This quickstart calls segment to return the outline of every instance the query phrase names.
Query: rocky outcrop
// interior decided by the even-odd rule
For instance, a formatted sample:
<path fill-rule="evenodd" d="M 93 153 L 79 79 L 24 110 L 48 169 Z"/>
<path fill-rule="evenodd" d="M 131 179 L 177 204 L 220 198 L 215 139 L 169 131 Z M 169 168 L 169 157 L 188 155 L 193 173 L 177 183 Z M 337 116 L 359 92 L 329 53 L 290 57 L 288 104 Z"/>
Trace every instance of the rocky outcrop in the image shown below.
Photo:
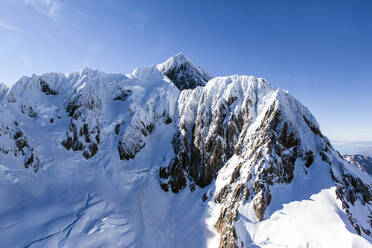
<path fill-rule="evenodd" d="M 18 122 L 14 120 L 14 122 L 4 126 L 4 125 L 0 127 L 0 138 L 7 138 L 12 141 L 13 145 L 9 146 L 4 145 L 7 143 L 2 144 L 0 148 L 0 152 L 6 155 L 13 155 L 20 158 L 23 162 L 24 168 L 33 168 L 36 173 L 41 166 L 41 162 L 37 155 L 34 147 L 32 147 L 29 140 L 22 130 Z"/>
<path fill-rule="evenodd" d="M 87 159 L 91 158 L 97 153 L 98 149 L 101 139 L 100 135 L 99 114 L 96 112 L 97 110 L 94 104 L 85 106 L 78 100 L 80 99 L 75 99 L 67 104 L 66 110 L 70 119 L 70 125 L 65 138 L 62 142 L 62 145 L 68 150 L 72 149 L 74 151 L 81 151 L 83 156 Z"/>
<path fill-rule="evenodd" d="M 250 113 L 254 110 L 254 101 L 248 93 L 239 98 L 239 104 L 237 101 L 239 88 L 250 79 L 240 78 L 240 82 L 235 84 L 236 89 L 231 88 L 229 96 L 219 98 L 217 102 L 213 103 L 214 93 L 205 88 L 202 88 L 191 91 L 182 92 L 179 102 L 181 118 L 179 125 L 179 129 L 173 140 L 173 146 L 176 157 L 168 167 L 161 168 L 161 176 L 164 180 L 162 187 L 171 189 L 174 193 L 185 188 L 188 181 L 191 190 L 195 184 L 201 187 L 209 185 L 215 178 L 219 170 L 224 164 L 234 153 L 240 135 L 243 129 L 244 124 L 246 129 L 252 121 L 252 117 Z M 233 109 L 238 107 L 240 109 L 234 112 Z"/>
<path fill-rule="evenodd" d="M 39 80 L 40 82 L 41 91 L 47 95 L 57 95 L 57 92 L 55 90 L 51 89 L 49 85 L 47 84 L 45 80 L 41 79 Z"/>
<path fill-rule="evenodd" d="M 221 188 L 217 188 L 214 197 L 214 201 L 222 206 L 220 212 L 216 225 L 216 229 L 221 234 L 220 247 L 238 247 L 236 231 L 233 223 L 238 220 L 239 208 L 244 205 L 249 204 L 252 208 L 257 220 L 262 221 L 265 217 L 266 210 L 275 195 L 272 195 L 270 188 L 275 185 L 282 184 L 290 184 L 294 178 L 294 171 L 296 167 L 296 163 L 302 165 L 305 172 L 313 164 L 315 152 L 303 149 L 299 133 L 300 131 L 295 129 L 295 125 L 288 120 L 278 104 L 278 102 L 274 102 L 266 111 L 260 125 L 256 126 L 247 137 L 241 137 L 237 147 L 243 147 L 236 150 L 236 156 L 241 158 L 237 161 L 226 164 L 224 169 L 230 171 L 230 173 L 222 173 L 226 177 L 224 182 L 218 184 L 226 185 Z"/>
<path fill-rule="evenodd" d="M 229 158 L 233 155 L 235 146 L 237 142 L 239 134 L 241 130 L 242 117 L 240 115 L 237 120 L 232 114 L 227 122 L 225 119 L 227 114 L 228 106 L 227 102 L 217 107 L 217 112 L 213 113 L 210 119 L 206 122 L 197 119 L 192 126 L 191 130 L 187 130 L 186 125 L 181 125 L 179 130 L 176 134 L 173 141 L 174 150 L 177 155 L 168 169 L 163 169 L 162 177 L 166 179 L 170 176 L 169 186 L 173 192 L 177 192 L 186 186 L 186 179 L 181 171 L 186 171 L 187 175 L 193 183 L 189 185 L 192 188 L 194 183 L 201 187 L 209 185 L 216 176 L 218 171 Z M 205 132 L 211 125 L 214 129 L 209 131 L 211 135 L 204 137 Z M 189 135 L 181 135 L 186 132 Z"/>
<path fill-rule="evenodd" d="M 83 156 L 87 159 L 91 158 L 96 154 L 98 150 L 98 146 L 100 143 L 100 130 L 99 125 L 93 125 L 92 129 L 89 124 L 84 121 L 80 122 L 76 122 L 71 120 L 69 129 L 66 133 L 66 138 L 62 141 L 62 145 L 68 150 L 72 149 L 74 151 L 82 151 Z M 76 126 L 79 125 L 81 126 Z"/>

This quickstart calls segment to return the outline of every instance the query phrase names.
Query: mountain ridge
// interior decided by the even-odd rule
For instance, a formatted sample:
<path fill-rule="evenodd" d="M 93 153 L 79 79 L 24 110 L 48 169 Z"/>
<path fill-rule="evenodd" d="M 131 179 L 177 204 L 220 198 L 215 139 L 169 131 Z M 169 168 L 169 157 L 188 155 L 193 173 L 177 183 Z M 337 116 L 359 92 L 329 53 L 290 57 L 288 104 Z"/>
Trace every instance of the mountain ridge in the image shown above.
<path fill-rule="evenodd" d="M 370 156 L 359 154 L 356 154 L 352 155 L 343 155 L 344 158 L 351 163 L 357 165 L 361 170 L 365 171 L 369 174 L 372 174 L 372 159 Z"/>
<path fill-rule="evenodd" d="M 3 177 L 0 198 L 9 203 L 0 208 L 0 227 L 8 227 L 0 236 L 4 246 L 43 246 L 90 247 L 94 246 L 117 247 L 191 247 L 273 247 L 297 247 L 305 243 L 312 245 L 323 243 L 328 247 L 349 247 L 354 244 L 366 248 L 371 242 L 371 176 L 344 160 L 321 132 L 319 125 L 309 110 L 290 94 L 273 86 L 266 79 L 236 75 L 212 78 L 183 55 L 177 55 L 164 63 L 170 67 L 155 65 L 136 69 L 130 74 L 110 74 L 87 68 L 70 74 L 52 73 L 23 78 L 10 88 L 1 102 L 0 149 L 0 172 Z M 306 219 L 313 226 L 329 235 L 319 235 L 300 221 L 295 221 L 297 213 L 306 218 L 306 211 L 312 214 Z M 34 227 L 21 241 L 16 236 L 29 229 L 30 218 L 36 218 Z M 322 222 L 324 211 L 328 213 L 328 226 Z M 297 230 L 300 238 L 291 238 L 291 230 Z M 330 240 L 331 235 L 342 235 L 342 240 Z M 167 75 L 172 70 L 175 77 Z"/>

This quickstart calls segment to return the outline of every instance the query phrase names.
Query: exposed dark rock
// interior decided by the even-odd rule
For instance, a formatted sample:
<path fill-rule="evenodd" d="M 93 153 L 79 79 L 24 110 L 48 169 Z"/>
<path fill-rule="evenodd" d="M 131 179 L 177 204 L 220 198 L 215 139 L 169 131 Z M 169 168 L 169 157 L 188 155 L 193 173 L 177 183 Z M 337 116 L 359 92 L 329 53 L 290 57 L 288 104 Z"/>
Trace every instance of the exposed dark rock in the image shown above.
<path fill-rule="evenodd" d="M 256 216 L 259 221 L 262 221 L 264 217 L 265 212 L 268 205 L 270 204 L 271 200 L 271 195 L 270 191 L 265 191 L 261 190 L 257 193 L 256 194 L 256 198 L 254 202 L 253 206 L 255 213 Z"/>
<path fill-rule="evenodd" d="M 169 191 L 168 184 L 163 184 L 165 183 L 161 184 L 161 187 L 163 191 L 168 192 Z"/>
<path fill-rule="evenodd" d="M 203 86 L 212 78 L 199 67 L 190 62 L 188 58 L 182 54 L 177 54 L 162 64 L 158 65 L 158 68 L 161 73 L 169 78 L 176 86 L 180 90 L 197 88 L 195 87 L 199 86 Z"/>
<path fill-rule="evenodd" d="M 212 114 L 212 117 L 209 123 L 198 122 L 197 120 L 190 131 L 181 126 L 181 130 L 189 135 L 183 136 L 180 131 L 174 136 L 173 143 L 174 150 L 177 156 L 169 166 L 171 171 L 182 172 L 182 176 L 171 177 L 169 183 L 173 184 L 171 188 L 178 192 L 186 186 L 187 177 L 191 182 L 195 182 L 198 186 L 203 187 L 209 185 L 216 176 L 218 171 L 222 166 L 234 153 L 234 149 L 238 139 L 239 133 L 237 126 L 238 120 L 231 115 L 226 123 L 225 121 L 227 110 L 227 104 L 221 104 L 217 112 Z M 216 127 L 214 133 L 205 139 L 204 138 L 202 132 L 212 124 Z M 179 182 L 176 180 L 182 180 Z"/>
<path fill-rule="evenodd" d="M 24 164 L 26 168 L 30 168 L 29 167 L 34 161 L 34 156 L 32 152 L 31 155 L 26 161 Z"/>
<path fill-rule="evenodd" d="M 95 128 L 90 129 L 89 124 L 85 123 L 86 122 L 80 123 L 82 122 L 77 121 L 72 118 L 70 122 L 70 126 L 68 131 L 66 133 L 66 138 L 62 141 L 62 145 L 68 150 L 72 149 L 74 151 L 83 151 L 82 155 L 87 159 L 91 158 L 97 153 L 98 149 L 98 145 L 100 142 L 100 130 L 98 126 L 93 127 Z M 96 138 L 96 143 L 92 138 L 92 136 Z M 77 126 L 80 125 L 80 127 Z"/>
<path fill-rule="evenodd" d="M 119 141 L 118 149 L 120 158 L 122 160 L 129 160 L 134 158 L 135 156 L 145 145 L 144 143 L 138 144 L 134 147 L 132 148 L 134 149 L 129 149 L 124 145 L 123 141 Z"/>
<path fill-rule="evenodd" d="M 117 101 L 124 101 L 131 95 L 132 91 L 127 89 L 125 90 L 123 90 L 118 96 L 114 97 L 114 99 L 112 100 Z"/>
<path fill-rule="evenodd" d="M 15 140 L 23 136 L 23 132 L 21 131 L 17 131 L 14 135 L 14 140 Z"/>
<path fill-rule="evenodd" d="M 165 121 L 165 124 L 169 124 L 173 122 L 171 121 L 173 121 L 171 117 L 168 116 Z"/>
<path fill-rule="evenodd" d="M 305 165 L 308 169 L 311 166 L 314 160 L 314 155 L 312 151 L 310 150 L 306 152 L 305 155 Z"/>
<path fill-rule="evenodd" d="M 207 194 L 205 192 L 202 197 L 203 202 L 207 200 L 208 198 Z"/>
<path fill-rule="evenodd" d="M 119 135 L 121 125 L 119 124 L 118 123 L 115 127 L 115 131 L 116 135 Z"/>
<path fill-rule="evenodd" d="M 369 220 L 369 226 L 364 226 L 355 219 L 351 213 L 350 207 L 351 208 L 353 207 L 357 199 L 364 205 L 367 204 L 371 204 L 372 198 L 372 189 L 371 185 L 364 184 L 362 180 L 351 175 L 346 173 L 339 164 L 338 168 L 341 173 L 341 177 L 336 177 L 331 169 L 331 175 L 336 184 L 336 195 L 338 199 L 342 201 L 342 207 L 347 215 L 350 223 L 354 228 L 356 232 L 361 235 L 362 230 L 366 235 L 370 235 L 372 230 L 372 215 L 368 216 Z"/>
<path fill-rule="evenodd" d="M 314 134 L 319 135 L 317 136 L 323 137 L 323 136 L 320 130 L 314 125 L 304 116 L 303 117 L 303 118 L 305 122 Z"/>
<path fill-rule="evenodd" d="M 98 128 L 97 133 L 96 137 L 95 137 L 98 144 L 100 144 L 100 131 Z"/>
<path fill-rule="evenodd" d="M 160 178 L 167 179 L 169 175 L 168 176 L 167 169 L 166 167 L 160 167 L 159 172 L 159 174 Z"/>
<path fill-rule="evenodd" d="M 83 143 L 76 139 L 74 139 L 73 142 L 72 146 L 72 150 L 77 151 L 82 151 L 84 147 L 83 144 Z"/>
<path fill-rule="evenodd" d="M 74 116 L 76 110 L 80 108 L 80 105 L 75 101 L 70 102 L 68 103 L 66 108 L 66 112 L 68 112 L 70 117 Z"/>
<path fill-rule="evenodd" d="M 41 91 L 45 93 L 47 95 L 57 95 L 57 92 L 50 88 L 50 86 L 43 80 L 41 79 L 39 80 L 40 82 Z"/>
<path fill-rule="evenodd" d="M 6 127 L 5 126 L 6 133 L 11 132 L 13 132 L 13 137 L 16 149 L 6 149 L 2 147 L 0 147 L 0 152 L 7 155 L 10 152 L 14 152 L 14 156 L 19 156 L 23 158 L 23 162 L 26 169 L 27 168 L 32 167 L 36 173 L 39 170 L 40 166 L 40 161 L 38 157 L 37 157 L 34 149 L 29 143 L 28 139 L 20 128 L 18 122 L 13 122 L 13 124 L 12 128 Z M 2 128 L 0 128 L 0 137 L 2 132 Z"/>
<path fill-rule="evenodd" d="M 91 151 L 90 157 L 93 157 L 97 152 L 98 148 L 97 144 L 93 143 L 94 144 L 90 144 L 89 147 L 90 153 Z"/>
<path fill-rule="evenodd" d="M 164 75 L 168 77 L 171 81 L 175 83 L 175 84 L 180 90 L 187 89 L 192 89 L 198 86 L 204 86 L 206 81 L 207 82 L 209 78 L 205 77 L 202 74 L 201 80 L 200 80 L 193 75 L 188 73 L 190 66 L 189 64 L 183 64 L 176 67 L 175 67 L 165 72 L 164 71 Z"/>
<path fill-rule="evenodd" d="M 67 137 L 67 139 L 63 141 L 62 140 L 62 144 L 67 150 L 71 149 L 73 142 L 72 137 Z"/>
<path fill-rule="evenodd" d="M 38 115 L 37 114 L 33 107 L 30 106 L 28 107 L 24 105 L 21 105 L 21 111 L 23 114 L 27 114 L 29 117 L 34 118 Z"/>
<path fill-rule="evenodd" d="M 28 144 L 26 140 L 24 139 L 20 139 L 16 140 L 16 145 L 19 149 L 23 149 L 24 147 L 28 146 Z"/>
<path fill-rule="evenodd" d="M 154 129 L 154 126 L 151 122 L 150 124 L 146 126 L 146 128 L 149 134 L 151 134 Z"/>

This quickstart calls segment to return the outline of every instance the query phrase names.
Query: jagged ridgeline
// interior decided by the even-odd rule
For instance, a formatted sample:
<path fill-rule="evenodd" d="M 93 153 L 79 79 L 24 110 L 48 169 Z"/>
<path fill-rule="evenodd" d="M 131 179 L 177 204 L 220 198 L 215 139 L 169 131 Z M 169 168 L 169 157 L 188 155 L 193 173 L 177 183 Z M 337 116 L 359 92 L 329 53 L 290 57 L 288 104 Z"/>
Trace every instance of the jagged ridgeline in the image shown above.
<path fill-rule="evenodd" d="M 277 223 L 288 228 L 296 227 L 292 220 L 287 223 L 283 214 L 291 203 L 303 207 L 315 197 L 328 200 L 313 201 L 331 210 L 339 221 L 333 234 L 343 235 L 354 244 L 368 244 L 372 240 L 371 185 L 372 180 L 365 166 L 353 166 L 341 156 L 322 133 L 316 120 L 309 110 L 287 92 L 273 86 L 266 79 L 237 75 L 214 78 L 182 54 L 177 54 L 161 64 L 137 69 L 130 74 L 109 74 L 89 69 L 68 74 L 50 73 L 40 76 L 24 77 L 9 89 L 0 83 L 0 163 L 4 165 L 4 180 L 28 168 L 33 168 L 32 177 L 37 176 L 42 183 L 45 176 L 54 182 L 74 175 L 73 186 L 77 180 L 89 197 L 74 223 L 94 206 L 92 192 L 101 192 L 99 203 L 105 203 L 102 214 L 113 223 L 122 217 L 135 228 L 117 232 L 126 223 L 107 228 L 116 235 L 113 239 L 96 219 L 89 224 L 87 235 L 94 233 L 95 241 L 105 247 L 117 247 L 110 242 L 124 246 L 144 247 L 152 242 L 165 247 L 275 247 L 296 247 L 307 242 L 313 245 L 319 244 L 321 237 L 311 238 L 305 229 L 302 240 L 280 241 L 276 233 L 285 233 L 285 228 L 273 229 Z M 50 232 L 44 233 L 47 238 L 34 241 L 52 245 L 57 243 L 68 247 L 72 239 L 85 240 L 82 235 L 66 236 L 64 230 L 74 231 L 72 224 L 50 236 Z M 170 231 L 159 238 L 150 236 L 160 219 L 151 219 L 163 215 L 162 228 L 169 227 Z M 143 207 L 143 200 L 159 207 L 151 209 L 150 221 L 143 220 L 148 207 Z M 173 242 L 173 238 L 184 237 L 185 233 L 194 233 L 198 238 L 183 242 Z M 133 211 L 124 217 L 114 211 L 128 204 L 122 211 Z M 117 198 L 132 199 L 109 208 Z M 176 210 L 183 206 L 189 206 L 180 218 Z M 314 218 L 321 227 L 323 221 L 314 209 Z M 9 184 L 16 188 L 28 179 Z M 114 189 L 116 193 L 112 199 L 108 197 Z M 81 242 L 81 247 L 89 247 L 88 243 Z M 146 190 L 157 192 L 148 196 Z M 217 235 L 207 235 L 205 229 Z M 352 161 L 362 158 L 346 157 Z M 179 228 L 180 223 L 187 223 L 185 227 Z M 35 244 L 25 241 L 24 246 Z M 94 217 L 97 210 L 91 210 Z"/>

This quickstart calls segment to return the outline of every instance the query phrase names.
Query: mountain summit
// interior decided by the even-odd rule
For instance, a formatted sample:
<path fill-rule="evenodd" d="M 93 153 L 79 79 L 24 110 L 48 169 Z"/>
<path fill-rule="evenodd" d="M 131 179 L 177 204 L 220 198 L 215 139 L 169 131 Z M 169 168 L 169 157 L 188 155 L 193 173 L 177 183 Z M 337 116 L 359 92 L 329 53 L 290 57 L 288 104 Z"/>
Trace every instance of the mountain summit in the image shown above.
<path fill-rule="evenodd" d="M 187 58 L 183 53 L 179 53 L 174 56 L 170 58 L 163 63 L 157 65 L 158 70 L 164 75 L 168 77 L 180 90 L 188 89 L 192 89 L 198 86 L 204 86 L 212 77 L 200 67 L 196 65 Z"/>
<path fill-rule="evenodd" d="M 372 176 L 344 159 L 321 132 L 321 128 L 309 110 L 290 94 L 272 85 L 265 79 L 239 75 L 212 78 L 183 55 L 179 53 L 162 64 L 136 69 L 130 74 L 109 74 L 96 70 L 86 69 L 68 74 L 48 73 L 40 76 L 24 77 L 4 93 L 0 106 L 0 247 L 246 247 L 370 247 L 372 240 Z"/>

